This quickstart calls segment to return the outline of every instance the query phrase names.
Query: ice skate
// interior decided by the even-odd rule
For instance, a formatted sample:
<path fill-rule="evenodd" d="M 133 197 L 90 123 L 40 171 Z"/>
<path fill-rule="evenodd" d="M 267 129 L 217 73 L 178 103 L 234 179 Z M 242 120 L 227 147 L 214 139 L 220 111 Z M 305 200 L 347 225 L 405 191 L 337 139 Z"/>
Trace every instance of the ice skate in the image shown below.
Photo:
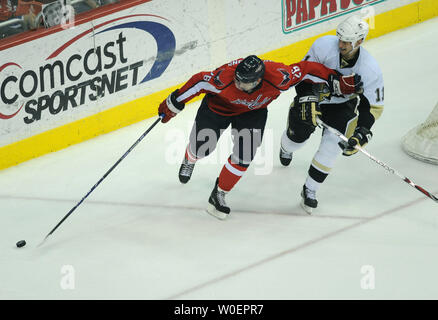
<path fill-rule="evenodd" d="M 308 189 L 304 184 L 301 194 L 302 199 L 301 203 L 301 207 L 309 214 L 312 214 L 313 210 L 317 207 L 318 202 L 316 198 L 316 191 L 315 191 Z"/>
<path fill-rule="evenodd" d="M 218 179 L 217 178 L 215 186 L 208 200 L 209 204 L 207 211 L 209 214 L 221 220 L 222 220 L 226 219 L 229 215 L 230 211 L 230 208 L 226 205 L 225 200 L 225 196 L 227 192 L 226 192 L 222 190 L 218 187 Z"/>
<path fill-rule="evenodd" d="M 180 167 L 179 174 L 179 178 L 180 182 L 184 184 L 188 182 L 190 180 L 192 173 L 194 169 L 195 163 L 191 163 L 186 159 L 188 158 L 184 157 L 183 161 Z"/>
<path fill-rule="evenodd" d="M 284 150 L 282 146 L 280 146 L 280 151 L 279 155 L 280 161 L 283 166 L 288 166 L 291 162 L 293 157 L 293 153 L 289 153 Z"/>

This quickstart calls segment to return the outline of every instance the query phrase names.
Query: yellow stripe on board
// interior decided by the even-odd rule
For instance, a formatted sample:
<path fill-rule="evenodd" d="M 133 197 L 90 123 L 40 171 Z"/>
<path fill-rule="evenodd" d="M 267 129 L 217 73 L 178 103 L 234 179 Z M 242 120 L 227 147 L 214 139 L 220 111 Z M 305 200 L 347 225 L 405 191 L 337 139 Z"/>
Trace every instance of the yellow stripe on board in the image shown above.
<path fill-rule="evenodd" d="M 60 150 L 74 144 L 79 143 L 99 135 L 107 133 L 157 115 L 158 106 L 172 91 L 181 86 L 181 84 L 115 107 L 97 114 L 39 134 L 0 148 L 0 170 L 7 168 L 48 153 Z M 375 16 L 375 23 L 378 28 L 370 30 L 367 40 L 382 35 L 429 19 L 438 16 L 438 0 L 422 0 Z M 290 64 L 301 60 L 315 40 L 323 35 L 335 34 L 334 29 L 332 31 L 303 40 L 277 50 L 261 55 L 262 59 L 268 59 Z"/>
<path fill-rule="evenodd" d="M 72 145 L 115 130 L 157 115 L 158 106 L 164 98 L 177 88 L 177 86 L 167 89 L 135 100 L 112 108 L 91 116 L 59 127 L 5 146 L 0 149 L 0 169 L 6 168 L 51 152 L 57 151 Z"/>

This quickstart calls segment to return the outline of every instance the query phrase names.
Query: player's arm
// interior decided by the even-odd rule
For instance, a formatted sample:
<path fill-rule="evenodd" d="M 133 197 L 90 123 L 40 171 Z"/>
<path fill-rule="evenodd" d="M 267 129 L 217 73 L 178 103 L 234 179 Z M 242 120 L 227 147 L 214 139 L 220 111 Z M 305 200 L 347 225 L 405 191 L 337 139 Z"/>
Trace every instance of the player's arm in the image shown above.
<path fill-rule="evenodd" d="M 303 61 L 315 62 L 319 63 L 324 64 L 326 57 L 326 49 L 324 44 L 325 38 L 323 37 L 318 39 L 314 42 L 309 50 L 303 59 Z M 304 96 L 315 95 L 319 96 L 319 93 L 315 93 L 315 86 L 319 86 L 323 87 L 324 83 L 315 83 L 310 79 L 299 82 L 295 87 L 296 93 L 297 91 L 297 96 Z M 305 76 L 304 79 L 310 78 Z"/>
<path fill-rule="evenodd" d="M 384 106 L 383 104 L 376 105 L 378 104 L 371 105 L 368 99 L 365 95 L 361 94 L 360 97 L 360 103 L 358 107 L 359 114 L 357 126 L 364 127 L 371 129 L 377 119 L 379 119 L 383 112 Z"/>
<path fill-rule="evenodd" d="M 373 81 L 370 81 L 370 84 L 365 86 L 364 93 L 360 95 L 361 103 L 358 108 L 359 114 L 358 125 L 367 126 L 370 130 L 376 120 L 379 119 L 384 109 L 384 85 L 383 78 L 381 73 L 377 73 L 377 75 Z"/>
<path fill-rule="evenodd" d="M 325 63 L 326 57 L 327 48 L 326 39 L 327 38 L 323 37 L 314 41 L 314 42 L 309 50 L 303 59 L 303 61 L 307 61 L 316 62 L 323 64 Z"/>
<path fill-rule="evenodd" d="M 292 80 L 291 85 L 295 81 L 298 83 L 296 88 L 297 94 L 291 107 L 291 114 L 295 121 L 300 121 L 308 125 L 313 126 L 317 125 L 316 119 L 321 115 L 319 104 L 320 97 L 314 93 L 312 86 L 315 85 L 307 80 L 303 81 L 302 80 L 309 76 L 312 76 L 312 81 L 319 82 L 327 81 L 332 92 L 336 94 L 347 94 L 351 88 L 347 85 L 342 84 L 348 84 L 348 80 L 356 81 L 360 82 L 360 78 L 356 79 L 355 77 L 350 78 L 345 76 L 340 76 L 333 70 L 319 63 L 308 61 L 302 61 L 291 66 Z M 361 83 L 358 83 L 356 87 L 352 82 L 351 86 L 355 92 L 360 87 L 361 89 Z"/>
<path fill-rule="evenodd" d="M 371 84 L 366 87 L 364 93 L 360 95 L 360 102 L 358 108 L 359 115 L 358 118 L 357 126 L 353 134 L 349 139 L 347 143 L 340 143 L 340 145 L 343 150 L 343 155 L 348 156 L 355 154 L 358 151 L 353 147 L 357 145 L 363 147 L 370 141 L 373 135 L 371 129 L 376 121 L 382 114 L 384 107 L 384 89 L 382 76 L 380 76 Z"/>
<path fill-rule="evenodd" d="M 309 80 L 302 81 L 311 71 L 318 77 L 316 81 L 323 82 L 328 79 L 330 74 L 335 74 L 334 70 L 326 68 L 323 64 L 305 61 L 303 61 L 290 65 L 288 74 L 283 68 L 277 68 L 282 74 L 283 78 L 281 82 L 283 88 L 280 87 L 281 90 L 285 90 L 295 85 L 297 95 L 290 107 L 290 111 L 289 115 L 293 121 L 301 122 L 307 125 L 314 127 L 317 125 L 316 120 L 321 114 L 319 106 L 319 98 L 314 93 L 312 88 L 314 84 Z"/>
<path fill-rule="evenodd" d="M 363 83 L 361 81 L 361 76 L 353 74 L 348 76 L 344 76 L 334 70 L 327 67 L 320 63 L 311 61 L 302 61 L 291 65 L 291 71 L 294 76 L 295 81 L 294 85 L 303 80 L 308 79 L 314 82 L 327 82 L 331 92 L 336 95 L 341 95 L 361 92 Z"/>
<path fill-rule="evenodd" d="M 201 72 L 194 75 L 179 89 L 172 92 L 159 106 L 158 113 L 162 118 L 161 122 L 166 123 L 184 109 L 186 103 L 202 93 L 218 93 L 221 91 L 215 83 L 214 78 L 218 76 L 220 69 L 218 69 L 212 72 Z"/>

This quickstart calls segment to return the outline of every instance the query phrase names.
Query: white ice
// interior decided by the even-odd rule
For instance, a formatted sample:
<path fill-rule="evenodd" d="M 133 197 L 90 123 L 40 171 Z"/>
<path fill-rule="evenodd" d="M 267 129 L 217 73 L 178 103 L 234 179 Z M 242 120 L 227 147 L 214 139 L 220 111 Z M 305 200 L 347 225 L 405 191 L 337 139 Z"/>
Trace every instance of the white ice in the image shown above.
<path fill-rule="evenodd" d="M 186 185 L 180 185 L 177 175 L 186 140 L 199 103 L 193 103 L 169 123 L 157 125 L 102 183 L 47 240 L 41 247 L 37 247 L 44 237 L 91 188 L 156 119 L 151 119 L 19 165 L 0 172 L 0 299 L 438 299 L 438 205 L 361 154 L 348 158 L 340 156 L 332 173 L 318 192 L 319 208 L 309 217 L 299 206 L 301 188 L 307 175 L 307 169 L 319 143 L 320 128 L 304 148 L 296 153 L 291 167 L 283 168 L 278 161 L 278 148 L 289 105 L 294 93 L 293 88 L 270 105 L 266 136 L 257 160 L 227 197 L 232 213 L 228 221 L 220 221 L 205 213 L 207 200 L 228 153 L 226 135 L 216 153 L 197 164 L 191 181 Z M 412 159 L 401 150 L 400 139 L 410 129 L 424 120 L 438 101 L 438 17 L 426 22 L 366 42 L 365 46 L 379 62 L 385 79 L 385 111 L 373 128 L 374 137 L 366 150 L 432 193 L 438 193 L 438 167 Z M 28 245 L 18 250 L 14 244 L 22 238 Z M 272 173 L 265 164 L 273 163 Z"/>

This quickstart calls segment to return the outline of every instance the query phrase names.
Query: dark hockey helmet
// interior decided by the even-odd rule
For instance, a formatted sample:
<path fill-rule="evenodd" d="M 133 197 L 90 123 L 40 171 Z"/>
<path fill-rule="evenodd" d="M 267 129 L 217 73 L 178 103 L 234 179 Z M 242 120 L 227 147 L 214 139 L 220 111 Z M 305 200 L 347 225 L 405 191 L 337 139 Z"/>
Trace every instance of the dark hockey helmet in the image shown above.
<path fill-rule="evenodd" d="M 265 66 L 262 60 L 254 55 L 252 55 L 247 57 L 240 62 L 236 68 L 235 73 L 235 83 L 237 88 L 243 91 L 248 92 L 252 92 L 259 85 L 260 81 L 264 74 L 265 70 Z"/>
<path fill-rule="evenodd" d="M 243 83 L 250 83 L 254 82 L 263 77 L 265 69 L 264 63 L 261 59 L 254 55 L 250 55 L 241 61 L 236 68 L 235 72 L 235 76 L 237 80 Z"/>

